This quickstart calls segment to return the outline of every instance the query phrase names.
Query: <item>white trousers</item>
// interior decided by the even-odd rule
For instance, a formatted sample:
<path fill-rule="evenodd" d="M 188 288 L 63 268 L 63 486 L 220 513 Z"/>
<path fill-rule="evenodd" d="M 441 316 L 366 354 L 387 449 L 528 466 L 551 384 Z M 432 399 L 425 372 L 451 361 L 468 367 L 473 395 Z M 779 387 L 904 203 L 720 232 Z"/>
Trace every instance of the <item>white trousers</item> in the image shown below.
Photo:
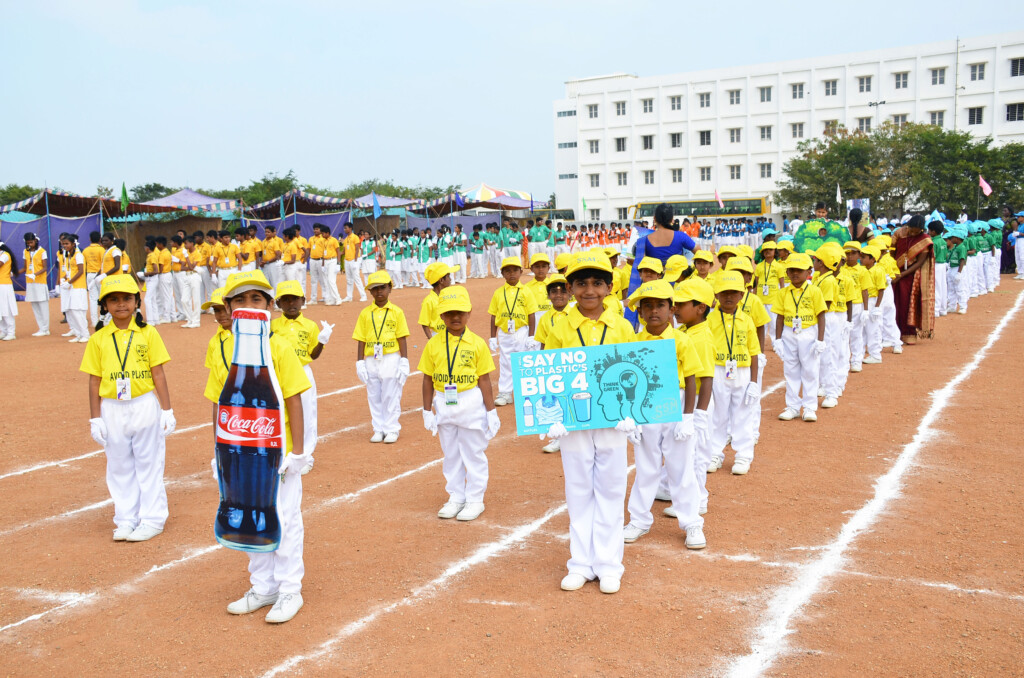
<path fill-rule="evenodd" d="M 825 336 L 826 350 L 820 357 L 819 378 L 826 397 L 838 398 L 842 391 L 841 375 L 849 370 L 849 361 L 844 359 L 845 353 L 843 349 L 844 345 L 848 346 L 844 330 L 846 325 L 846 312 L 826 312 L 826 327 Z"/>
<path fill-rule="evenodd" d="M 150 392 L 126 402 L 103 398 L 101 402 L 101 416 L 107 428 L 105 451 L 107 461 L 106 482 L 114 503 L 114 522 L 117 527 L 136 528 L 140 523 L 162 530 L 168 517 L 167 497 L 164 484 L 165 442 L 160 425 L 160 404 L 154 392 Z"/>
<path fill-rule="evenodd" d="M 503 328 L 498 328 L 497 334 L 499 358 L 499 394 L 513 394 L 513 376 L 511 370 L 511 354 L 515 352 L 524 351 L 528 337 L 528 326 L 523 326 L 511 334 L 505 332 Z"/>
<path fill-rule="evenodd" d="M 339 304 L 341 300 L 337 282 L 337 277 L 339 273 L 339 265 L 337 260 L 333 259 L 325 263 L 324 273 L 326 285 L 325 292 L 325 300 L 331 304 Z"/>
<path fill-rule="evenodd" d="M 817 336 L 817 325 L 804 328 L 798 335 L 789 326 L 783 327 L 782 342 L 784 349 L 784 373 L 786 384 L 786 407 L 799 411 L 801 407 L 806 411 L 815 412 L 817 408 L 817 392 L 819 385 L 819 357 L 814 353 L 813 349 Z"/>
<path fill-rule="evenodd" d="M 151 323 L 157 323 L 161 318 L 161 286 L 157 274 L 146 278 L 146 290 L 144 296 L 145 309 L 146 311 L 145 315 Z"/>
<path fill-rule="evenodd" d="M 860 367 L 865 353 L 864 325 L 867 321 L 867 313 L 865 312 L 863 303 L 851 304 L 852 312 L 852 322 L 849 341 L 850 355 L 850 363 L 851 367 Z"/>
<path fill-rule="evenodd" d="M 200 306 L 211 298 L 212 293 L 215 288 L 209 270 L 206 266 L 197 266 L 195 271 L 199 277 L 199 284 Z"/>
<path fill-rule="evenodd" d="M 323 259 L 311 259 L 309 263 L 309 281 L 310 279 L 309 293 L 307 296 L 307 302 L 314 303 L 318 301 L 319 293 L 323 290 L 324 301 L 328 300 L 324 283 L 325 281 Z"/>
<path fill-rule="evenodd" d="M 947 276 L 947 311 L 952 312 L 959 306 L 960 310 L 966 311 L 970 294 L 966 280 L 966 269 L 962 272 L 957 268 L 951 266 Z"/>
<path fill-rule="evenodd" d="M 246 263 L 242 264 L 238 267 L 240 272 L 248 272 L 256 270 L 256 261 Z"/>
<path fill-rule="evenodd" d="M 373 431 L 385 434 L 401 431 L 400 421 L 402 386 L 399 380 L 398 370 L 400 358 L 400 352 L 386 354 L 379 360 L 372 357 L 365 358 L 368 379 L 366 389 Z"/>
<path fill-rule="evenodd" d="M 1016 272 L 1018 276 L 1024 276 L 1024 233 L 1017 239 L 1015 246 L 1015 254 Z"/>
<path fill-rule="evenodd" d="M 868 356 L 875 359 L 881 359 L 882 347 L 882 326 L 884 322 L 884 310 L 883 317 L 878 319 L 872 319 L 870 312 L 874 305 L 874 301 L 869 299 L 864 325 L 864 335 L 865 349 Z"/>
<path fill-rule="evenodd" d="M 948 300 L 947 282 L 949 267 L 949 263 L 936 263 L 935 268 L 935 294 L 934 298 L 935 310 L 935 317 L 946 316 Z"/>
<path fill-rule="evenodd" d="M 42 283 L 27 283 L 26 288 L 26 301 L 30 302 L 37 324 L 39 332 L 48 332 L 50 323 L 49 302 L 49 295 L 47 285 Z"/>
<path fill-rule="evenodd" d="M 844 392 L 847 384 L 851 362 L 851 341 L 852 327 L 853 323 L 846 318 L 846 314 L 842 314 L 842 327 L 840 335 L 840 354 L 838 366 L 839 391 L 840 395 Z"/>
<path fill-rule="evenodd" d="M 201 288 L 202 284 L 201 277 L 197 272 L 183 272 L 181 282 L 182 290 L 182 304 L 180 308 L 184 314 L 186 322 L 190 324 L 198 324 L 201 310 Z"/>
<path fill-rule="evenodd" d="M 295 262 L 294 263 L 284 264 L 283 271 L 283 280 L 291 280 L 299 282 L 305 296 L 306 291 L 306 275 L 305 266 L 303 263 Z"/>
<path fill-rule="evenodd" d="M 896 321 L 896 310 L 894 300 L 894 292 L 890 283 L 883 292 L 882 305 L 881 336 L 882 347 L 887 347 L 902 346 L 903 344 L 899 327 Z"/>
<path fill-rule="evenodd" d="M 264 273 L 267 278 L 269 283 L 276 289 L 277 285 L 284 279 L 283 268 L 284 264 L 281 260 L 277 260 L 265 265 L 263 268 Z M 210 299 L 207 295 L 204 299 Z"/>
<path fill-rule="evenodd" d="M 316 448 L 318 439 L 317 406 L 317 388 L 310 363 L 304 366 L 304 371 L 312 387 L 300 394 L 303 412 L 304 429 L 303 433 L 304 441 L 304 451 L 308 452 L 311 457 Z"/>
<path fill-rule="evenodd" d="M 496 246 L 486 248 L 486 253 L 487 259 L 490 269 L 489 274 L 493 276 L 500 276 L 500 262 L 502 251 L 502 249 Z M 1024 274 L 1024 266 L 1020 269 Z"/>
<path fill-rule="evenodd" d="M 346 299 L 352 299 L 353 286 L 358 291 L 361 301 L 366 301 L 366 296 L 364 286 L 361 276 L 358 263 L 354 261 L 345 260 L 346 291 Z M 400 285 L 401 283 L 400 279 L 395 281 Z"/>
<path fill-rule="evenodd" d="M 89 328 L 87 322 L 87 311 L 83 309 L 69 309 L 65 312 L 70 331 L 72 331 L 76 337 L 87 339 L 90 335 Z M 1 337 L 3 332 L 0 332 Z"/>
<path fill-rule="evenodd" d="M 458 404 L 446 406 L 444 394 L 435 391 L 433 403 L 436 414 L 439 440 L 443 454 L 442 471 L 446 481 L 446 491 L 451 502 L 459 503 L 472 502 L 483 502 L 488 482 L 489 470 L 486 454 L 488 443 L 486 436 L 486 411 L 480 389 L 475 387 L 458 393 Z"/>
<path fill-rule="evenodd" d="M 225 287 L 228 279 L 231 274 L 238 272 L 238 268 L 237 267 L 224 268 L 218 269 L 217 274 L 218 277 L 217 284 L 218 287 Z"/>
<path fill-rule="evenodd" d="M 724 449 L 731 434 L 731 444 L 735 452 L 735 460 L 751 462 L 754 456 L 753 423 L 756 406 L 743 404 L 747 386 L 750 382 L 750 367 L 737 367 L 735 379 L 729 380 L 725 379 L 725 367 L 716 365 L 712 389 L 715 407 L 710 419 L 709 442 L 711 458 L 716 459 L 724 459 Z"/>
<path fill-rule="evenodd" d="M 588 579 L 608 577 L 617 579 L 622 577 L 624 502 L 626 497 L 627 471 L 626 439 L 623 433 L 611 428 L 571 432 L 560 440 L 567 506 L 570 522 L 570 558 L 567 563 L 569 573 L 579 574 Z"/>
<path fill-rule="evenodd" d="M 173 295 L 173 285 L 171 273 L 162 273 L 154 276 L 157 288 L 159 315 L 155 317 L 155 322 L 167 322 L 171 320 L 174 314 Z"/>
<path fill-rule="evenodd" d="M 487 270 L 484 252 L 474 253 L 471 256 L 472 278 L 481 278 L 485 277 Z"/>
<path fill-rule="evenodd" d="M 467 278 L 467 254 L 464 252 L 456 251 L 454 257 L 455 265 L 460 266 L 459 270 L 454 275 L 457 281 L 458 282 L 465 283 Z"/>
<path fill-rule="evenodd" d="M 172 319 L 178 320 L 187 317 L 185 310 L 186 297 L 185 296 L 185 280 L 186 272 L 180 271 L 171 273 L 172 286 L 175 304 L 175 312 Z"/>
<path fill-rule="evenodd" d="M 276 508 L 281 528 L 281 540 L 277 550 L 263 553 L 249 553 L 249 568 L 251 588 L 260 595 L 268 595 L 278 592 L 288 594 L 300 593 L 304 569 L 303 555 L 304 537 L 304 527 L 301 512 L 302 488 L 302 476 L 298 474 L 288 474 L 283 482 L 279 482 Z"/>
<path fill-rule="evenodd" d="M 998 254 L 988 253 L 982 255 L 982 260 L 984 265 L 985 283 L 989 291 L 994 291 L 999 281 L 999 259 Z"/>
<path fill-rule="evenodd" d="M 99 291 L 99 286 L 94 285 L 94 281 L 98 274 L 96 273 L 86 273 L 90 319 L 92 327 L 98 323 L 99 317 L 98 299 Z"/>

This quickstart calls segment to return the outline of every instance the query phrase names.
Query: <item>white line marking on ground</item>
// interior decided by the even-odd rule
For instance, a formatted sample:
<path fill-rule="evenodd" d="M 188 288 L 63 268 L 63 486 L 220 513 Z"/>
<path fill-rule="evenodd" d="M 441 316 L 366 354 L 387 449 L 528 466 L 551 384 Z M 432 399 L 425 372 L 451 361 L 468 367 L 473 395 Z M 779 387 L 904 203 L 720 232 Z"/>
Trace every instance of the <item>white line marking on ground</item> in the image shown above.
<path fill-rule="evenodd" d="M 907 584 L 944 590 L 955 593 L 960 593 L 972 595 L 982 595 L 1017 601 L 1024 601 L 1024 595 L 1016 594 L 1010 594 L 989 589 L 968 588 L 960 587 L 952 583 L 927 581 L 923 580 L 878 575 L 844 569 L 841 573 L 845 575 L 888 581 L 900 584 Z"/>
<path fill-rule="evenodd" d="M 64 598 L 64 602 L 61 604 L 38 613 L 29 616 L 21 620 L 6 625 L 0 628 L 0 633 L 13 629 L 29 622 L 38 620 L 48 615 L 68 608 L 75 607 L 94 598 L 95 594 L 61 594 Z"/>
<path fill-rule="evenodd" d="M 912 440 L 905 446 L 892 467 L 875 482 L 875 494 L 843 526 L 835 540 L 827 544 L 821 555 L 801 566 L 794 582 L 779 589 L 769 604 L 764 623 L 756 629 L 751 652 L 733 662 L 727 675 L 737 678 L 759 676 L 773 664 L 788 648 L 787 638 L 792 632 L 790 625 L 794 618 L 821 588 L 824 581 L 842 570 L 846 552 L 855 538 L 873 525 L 888 503 L 900 495 L 902 479 L 922 449 L 937 433 L 933 427 L 962 384 L 974 373 L 1021 307 L 1024 297 L 1023 292 L 1018 294 L 1015 303 L 989 335 L 988 340 L 967 364 L 943 387 L 930 393 L 932 404 L 922 419 Z"/>
<path fill-rule="evenodd" d="M 468 599 L 465 603 L 472 604 L 479 604 L 503 607 L 515 607 L 526 606 L 528 603 L 521 602 L 490 600 Z"/>

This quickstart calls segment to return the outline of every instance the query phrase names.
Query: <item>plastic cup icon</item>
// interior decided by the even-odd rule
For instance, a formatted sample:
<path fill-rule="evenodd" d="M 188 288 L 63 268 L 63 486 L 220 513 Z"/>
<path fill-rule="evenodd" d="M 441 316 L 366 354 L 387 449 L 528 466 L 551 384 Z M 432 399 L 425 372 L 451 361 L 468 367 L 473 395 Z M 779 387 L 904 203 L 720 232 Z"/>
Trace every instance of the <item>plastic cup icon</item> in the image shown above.
<path fill-rule="evenodd" d="M 591 418 L 591 394 L 586 392 L 579 392 L 572 395 L 573 407 L 576 419 L 581 422 L 588 422 Z"/>

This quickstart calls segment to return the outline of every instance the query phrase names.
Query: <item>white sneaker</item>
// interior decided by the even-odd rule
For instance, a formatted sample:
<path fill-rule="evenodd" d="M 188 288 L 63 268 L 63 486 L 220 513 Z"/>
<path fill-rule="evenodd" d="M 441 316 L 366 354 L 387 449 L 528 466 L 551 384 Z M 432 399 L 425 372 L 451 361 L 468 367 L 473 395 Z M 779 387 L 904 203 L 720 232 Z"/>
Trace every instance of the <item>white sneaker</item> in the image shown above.
<path fill-rule="evenodd" d="M 49 335 L 49 331 L 38 331 L 34 333 L 30 336 L 36 337 L 47 336 Z"/>
<path fill-rule="evenodd" d="M 113 531 L 113 541 L 126 541 L 129 536 L 131 535 L 135 528 L 124 526 L 123 527 L 119 527 Z"/>
<path fill-rule="evenodd" d="M 825 392 L 823 388 L 819 388 L 817 393 L 817 397 L 821 398 L 825 397 Z"/>
<path fill-rule="evenodd" d="M 852 373 L 858 373 L 862 372 L 862 367 L 861 363 L 856 365 L 851 365 L 850 370 L 848 370 Z"/>
<path fill-rule="evenodd" d="M 483 502 L 467 502 L 461 510 L 457 513 L 456 518 L 459 521 L 471 521 L 477 518 L 484 512 L 485 506 Z"/>
<path fill-rule="evenodd" d="M 701 527 L 696 526 L 687 529 L 686 534 L 685 545 L 687 549 L 696 550 L 700 550 L 706 548 L 706 540 Z"/>
<path fill-rule="evenodd" d="M 156 528 L 145 524 L 140 524 L 126 539 L 126 541 L 133 542 L 139 542 L 146 541 L 162 533 L 164 529 L 160 528 Z"/>
<path fill-rule="evenodd" d="M 875 358 L 868 356 L 863 359 L 863 364 L 882 364 L 882 358 Z"/>
<path fill-rule="evenodd" d="M 573 591 L 578 590 L 586 584 L 588 580 L 583 575 L 575 573 L 570 573 L 561 580 L 560 588 L 565 591 Z"/>
<path fill-rule="evenodd" d="M 821 405 L 823 408 L 828 409 L 836 407 L 838 404 L 838 399 L 834 397 L 826 397 L 823 401 Z"/>
<path fill-rule="evenodd" d="M 74 336 L 74 332 L 69 330 L 68 332 L 62 334 L 61 336 L 64 337 L 70 337 Z"/>
<path fill-rule="evenodd" d="M 77 337 L 73 337 L 67 341 L 69 342 L 67 343 L 79 343 L 79 338 Z M 61 336 L 65 336 L 67 335 L 63 335 Z"/>
<path fill-rule="evenodd" d="M 542 448 L 542 452 L 547 453 L 555 453 L 560 452 L 560 441 L 557 439 L 553 439 L 546 445 Z"/>
<path fill-rule="evenodd" d="M 732 475 L 744 475 L 748 473 L 750 466 L 750 462 L 745 460 L 738 460 L 734 462 L 731 471 Z"/>
<path fill-rule="evenodd" d="M 707 514 L 708 510 L 708 508 L 707 504 L 703 504 L 705 505 L 700 506 L 698 513 L 702 516 Z"/>
<path fill-rule="evenodd" d="M 663 514 L 668 517 L 677 518 L 678 514 L 674 507 L 670 505 L 663 510 Z"/>
<path fill-rule="evenodd" d="M 512 398 L 510 394 L 499 393 L 497 397 L 493 400 L 496 407 L 507 406 L 512 402 Z"/>
<path fill-rule="evenodd" d="M 607 594 L 612 594 L 617 593 L 620 589 L 620 581 L 618 578 L 606 577 L 600 579 L 600 592 Z"/>
<path fill-rule="evenodd" d="M 391 432 L 384 435 L 383 442 L 387 444 L 392 444 L 398 441 L 399 437 L 399 432 Z"/>
<path fill-rule="evenodd" d="M 957 314 L 959 314 L 963 315 L 967 313 L 966 309 L 958 309 L 957 312 Z"/>
<path fill-rule="evenodd" d="M 8 334 L 2 338 L 2 341 L 12 341 L 16 339 L 15 335 L 13 334 Z"/>
<path fill-rule="evenodd" d="M 671 502 L 672 500 L 671 496 L 668 490 L 659 488 L 655 496 L 655 501 Z"/>
<path fill-rule="evenodd" d="M 242 598 L 231 603 L 227 607 L 227 611 L 232 614 L 238 615 L 251 613 L 263 607 L 274 605 L 278 601 L 279 594 L 275 593 L 266 595 L 257 594 L 254 590 L 250 589 Z"/>
<path fill-rule="evenodd" d="M 650 529 L 644 529 L 630 523 L 625 526 L 623 530 L 623 539 L 624 543 L 634 543 L 642 536 L 648 533 Z"/>
<path fill-rule="evenodd" d="M 816 422 L 817 420 L 816 412 L 805 409 L 802 416 L 802 420 L 806 422 Z"/>
<path fill-rule="evenodd" d="M 710 465 L 707 472 L 711 473 L 715 472 L 720 469 L 721 469 L 724 464 L 724 457 L 713 457 Z"/>
<path fill-rule="evenodd" d="M 778 419 L 784 421 L 789 421 L 795 419 L 799 415 L 798 411 L 792 408 L 786 408 L 778 415 Z"/>
<path fill-rule="evenodd" d="M 893 354 L 901 354 L 903 353 L 903 349 L 902 345 L 895 345 L 893 348 Z"/>
<path fill-rule="evenodd" d="M 78 343 L 88 343 L 89 341 L 89 337 L 85 336 L 86 337 L 81 337 L 78 339 Z"/>
<path fill-rule="evenodd" d="M 448 519 L 456 517 L 467 504 L 448 501 L 444 504 L 438 512 L 438 517 L 442 519 Z"/>
<path fill-rule="evenodd" d="M 383 442 L 384 438 L 384 433 L 382 432 L 375 431 L 372 436 L 370 440 L 371 443 L 379 443 Z"/>
<path fill-rule="evenodd" d="M 352 298 L 350 297 L 346 297 L 342 299 L 341 298 L 341 302 L 351 302 L 352 300 Z"/>
<path fill-rule="evenodd" d="M 283 623 L 292 620 L 304 604 L 301 594 L 295 594 L 280 594 L 277 600 L 266 616 L 265 621 L 269 623 Z"/>

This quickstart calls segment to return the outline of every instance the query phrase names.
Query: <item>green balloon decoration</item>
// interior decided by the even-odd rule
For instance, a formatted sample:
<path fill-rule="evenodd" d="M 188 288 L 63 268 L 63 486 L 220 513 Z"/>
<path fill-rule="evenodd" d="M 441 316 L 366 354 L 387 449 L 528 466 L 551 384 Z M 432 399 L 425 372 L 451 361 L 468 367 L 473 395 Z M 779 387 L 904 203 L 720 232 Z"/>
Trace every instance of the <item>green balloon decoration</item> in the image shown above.
<path fill-rule="evenodd" d="M 816 250 L 827 242 L 836 242 L 841 246 L 851 239 L 848 229 L 844 225 L 832 220 L 813 219 L 802 224 L 793 237 L 795 251 L 801 253 L 811 250 Z M 821 236 L 819 232 L 823 227 L 826 231 L 825 236 Z"/>

